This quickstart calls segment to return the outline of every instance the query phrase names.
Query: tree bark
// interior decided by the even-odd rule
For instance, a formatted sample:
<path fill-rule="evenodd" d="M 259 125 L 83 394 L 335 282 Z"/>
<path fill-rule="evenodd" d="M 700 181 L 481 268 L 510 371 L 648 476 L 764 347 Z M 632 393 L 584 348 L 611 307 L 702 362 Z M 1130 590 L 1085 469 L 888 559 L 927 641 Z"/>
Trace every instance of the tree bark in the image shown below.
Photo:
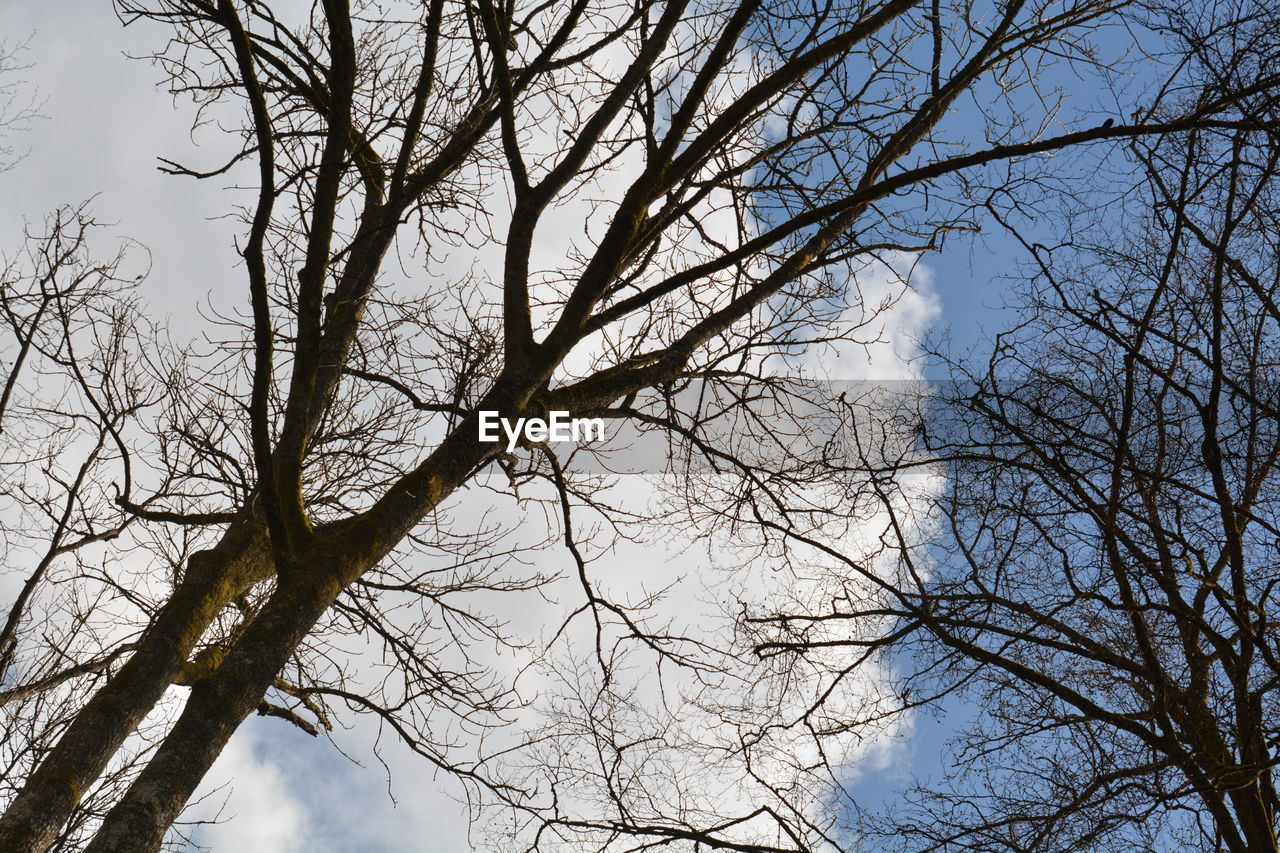
<path fill-rule="evenodd" d="M 261 527 L 244 525 L 230 528 L 216 547 L 191 556 L 186 574 L 139 642 L 137 650 L 112 678 L 89 701 L 0 818 L 0 851 L 7 853 L 40 853 L 51 843 L 88 788 L 96 781 L 114 754 L 164 694 L 221 608 L 252 583 L 270 576 L 272 569 L 266 537 Z"/>
<path fill-rule="evenodd" d="M 168 829 L 241 722 L 257 707 L 268 687 L 310 629 L 345 586 L 345 574 L 325 565 L 319 572 L 284 581 L 215 673 L 195 685 L 179 720 L 137 780 L 104 820 L 103 828 L 86 849 L 86 853 L 141 853 L 158 850 Z"/>
<path fill-rule="evenodd" d="M 405 478 L 364 515 L 320 530 L 308 549 L 278 573 L 278 588 L 211 676 L 195 685 L 177 723 L 125 795 L 109 813 L 86 853 L 148 853 L 159 849 L 168 830 L 233 733 L 259 703 L 290 656 L 342 590 L 385 556 L 416 523 L 471 476 L 476 467 L 495 454 L 497 445 L 478 442 L 475 415 L 464 419 L 411 477 Z M 521 389 L 514 395 L 496 389 L 486 404 L 521 411 L 541 376 L 535 373 L 504 384 Z"/>

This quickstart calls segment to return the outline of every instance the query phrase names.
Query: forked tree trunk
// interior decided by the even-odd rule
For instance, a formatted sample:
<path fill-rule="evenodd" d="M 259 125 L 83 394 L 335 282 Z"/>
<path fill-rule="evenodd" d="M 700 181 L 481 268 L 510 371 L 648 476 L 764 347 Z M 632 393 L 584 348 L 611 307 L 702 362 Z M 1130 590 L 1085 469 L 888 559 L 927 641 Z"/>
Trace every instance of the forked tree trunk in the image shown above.
<path fill-rule="evenodd" d="M 342 590 L 380 560 L 420 518 L 463 483 L 494 452 L 495 445 L 478 442 L 475 417 L 467 418 L 444 440 L 415 476 L 402 481 L 359 519 L 334 525 L 293 562 L 293 567 L 278 574 L 278 588 L 231 648 L 214 673 L 194 686 L 178 722 L 130 788 L 108 815 L 85 853 L 150 853 L 160 847 L 167 831 L 239 725 L 257 706 L 291 655 Z M 527 387 L 520 399 L 490 397 L 510 402 L 511 410 L 521 410 L 528 394 Z"/>
<path fill-rule="evenodd" d="M 101 830 L 85 853 L 145 853 L 159 849 L 167 831 L 241 722 L 256 708 L 280 669 L 345 585 L 343 574 L 326 565 L 323 570 L 284 582 L 253 621 L 212 676 L 195 684 L 179 721 L 119 803 L 107 815 Z"/>
<path fill-rule="evenodd" d="M 189 560 L 187 572 L 138 644 L 137 649 L 116 674 L 108 680 L 81 711 L 0 818 L 0 851 L 7 853 L 39 853 L 51 844 L 87 789 L 96 781 L 114 755 L 175 679 L 195 647 L 222 607 L 251 584 L 272 574 L 265 532 L 260 527 L 243 526 L 230 529 L 215 548 L 194 554 Z"/>

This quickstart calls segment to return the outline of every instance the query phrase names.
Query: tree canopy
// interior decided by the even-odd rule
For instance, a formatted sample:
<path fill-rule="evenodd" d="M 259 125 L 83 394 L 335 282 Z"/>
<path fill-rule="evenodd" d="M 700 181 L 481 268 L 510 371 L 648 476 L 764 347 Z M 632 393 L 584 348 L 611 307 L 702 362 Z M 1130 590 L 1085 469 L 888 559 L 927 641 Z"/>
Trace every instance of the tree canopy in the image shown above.
<path fill-rule="evenodd" d="M 199 318 L 201 334 L 180 341 L 149 320 L 126 252 L 101 254 L 90 206 L 63 207 L 33 231 L 3 273 L 6 369 L 1 415 L 6 534 L 23 580 L 0 634 L 4 764 L 0 849 L 137 853 L 184 841 L 173 825 L 235 730 L 254 711 L 317 735 L 339 715 L 372 714 L 434 769 L 456 776 L 478 807 L 499 809 L 527 848 L 813 850 L 845 846 L 841 746 L 913 703 L 901 694 L 853 689 L 889 640 L 935 629 L 933 605 L 878 606 L 850 637 L 760 640 L 761 625 L 790 631 L 823 618 L 783 606 L 830 590 L 803 568 L 809 554 L 854 572 L 838 603 L 879 599 L 885 575 L 931 528 L 888 491 L 880 472 L 914 425 L 787 369 L 799 355 L 873 343 L 916 258 L 964 234 L 1056 204 L 1093 204 L 1088 175 L 1111 156 L 1167 180 L 1166 147 L 1237 138 L 1252 157 L 1273 125 L 1275 15 L 1247 4 L 1193 8 L 1110 0 L 890 0 L 886 2 L 460 2 L 117 0 L 120 18 L 156 33 L 155 65 L 195 123 L 224 128 L 225 161 L 161 160 L 175 180 L 225 181 L 239 260 Z M 672 522 L 720 532 L 745 569 L 798 567 L 736 613 L 743 582 L 725 582 L 724 600 L 738 624 L 677 624 L 658 613 L 659 592 L 631 595 L 602 579 L 610 543 Z M 607 441 L 575 448 L 482 440 L 480 412 L 524 419 L 562 412 L 660 438 L 671 460 L 669 516 L 610 503 Z M 565 685 L 531 725 L 512 678 L 480 653 L 485 646 L 526 654 Z M 890 427 L 873 453 L 849 454 L 817 426 L 829 418 Z M 522 595 L 562 606 L 555 620 L 530 629 L 504 616 Z M 1235 800 L 1216 830 L 1255 843 L 1265 821 Z M 1169 346 L 1148 320 L 1122 368 L 1131 400 L 1147 343 Z M 896 536 L 850 558 L 856 532 L 889 518 Z M 1206 392 L 1221 400 L 1225 355 L 1213 349 Z M 1126 319 L 1141 295 L 1114 296 L 1097 309 Z M 897 270 L 897 286 L 870 298 L 868 273 Z M 1203 257 L 1243 281 L 1224 245 Z M 1143 496 L 1113 485 L 1111 536 L 1120 507 Z M 995 464 L 959 481 L 980 493 Z M 525 514 L 516 521 L 486 512 L 503 501 Z M 1197 484 L 1221 503 L 1232 487 Z M 1141 67 L 1141 87 L 1117 83 Z"/>

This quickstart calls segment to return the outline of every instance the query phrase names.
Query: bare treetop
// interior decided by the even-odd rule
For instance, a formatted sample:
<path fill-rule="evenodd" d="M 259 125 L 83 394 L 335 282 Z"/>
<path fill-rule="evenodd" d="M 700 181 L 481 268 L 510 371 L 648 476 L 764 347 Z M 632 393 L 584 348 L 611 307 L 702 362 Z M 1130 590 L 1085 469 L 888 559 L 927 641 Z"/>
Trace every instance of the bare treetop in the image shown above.
<path fill-rule="evenodd" d="M 44 488 L 10 487 L 39 558 L 4 630 L 5 696 L 20 754 L 0 829 L 3 850 L 155 851 L 237 726 L 255 710 L 318 735 L 339 712 L 374 714 L 431 764 L 461 779 L 478 802 L 514 810 L 522 839 L 535 847 L 709 846 L 751 851 L 812 849 L 835 843 L 827 757 L 766 759 L 753 738 L 699 755 L 711 775 L 744 766 L 752 794 L 729 815 L 706 807 L 699 781 L 659 772 L 672 786 L 651 797 L 647 764 L 620 779 L 634 730 L 670 725 L 628 702 L 621 648 L 705 685 L 757 670 L 735 640 L 648 618 L 653 599 L 616 599 L 600 586 L 579 512 L 619 530 L 661 522 L 612 507 L 554 444 L 524 441 L 516 453 L 481 436 L 482 411 L 516 420 L 562 412 L 660 432 L 679 451 L 704 457 L 717 475 L 686 502 L 745 542 L 797 517 L 812 531 L 857 520 L 840 498 L 852 475 L 818 439 L 757 454 L 744 438 L 810 434 L 814 387 L 778 378 L 786 357 L 811 347 L 874 341 L 893 298 L 864 299 L 858 271 L 940 248 L 949 235 L 1062 188 L 1084 146 L 1206 129 L 1251 130 L 1276 83 L 1269 67 L 1215 78 L 1207 55 L 1183 63 L 1176 37 L 1146 45 L 1158 86 L 1136 100 L 1075 99 L 1044 81 L 1078 75 L 1103 89 L 1134 55 L 1133 32 L 1192 32 L 1167 11 L 1110 0 L 838 3 L 564 2 L 274 3 L 119 0 L 122 21 L 152 28 L 169 88 L 236 144 L 227 162 L 162 161 L 174 178 L 226 181 L 242 266 L 227 271 L 197 343 L 175 343 L 146 326 L 117 274 L 87 252 L 88 210 L 63 210 L 3 278 L 10 343 L 4 430 L 21 417 L 12 459 L 33 464 L 50 454 Z M 587 625 L 585 680 L 599 693 L 582 716 L 515 738 L 531 751 L 565 743 L 565 763 L 525 777 L 451 743 L 448 725 L 506 730 L 518 699 L 472 652 L 483 644 L 529 649 L 544 638 L 513 633 L 483 595 L 535 595 L 566 579 L 576 598 L 548 629 L 553 643 Z M 458 507 L 463 495 L 484 487 L 531 498 L 552 522 L 524 541 Z M 147 728 L 135 762 L 111 763 L 173 684 L 188 689 L 175 719 Z M 393 676 L 369 688 L 343 637 L 375 647 Z M 528 570 L 519 555 L 536 547 L 564 549 L 570 571 Z M 825 730 L 808 712 L 785 725 L 815 743 L 857 731 L 852 723 Z M 604 770 L 587 772 L 566 758 L 591 741 Z M 77 601 L 70 629 L 60 623 L 54 581 Z M 795 707 L 780 686 L 748 715 Z M 887 712 L 869 700 L 865 724 Z"/>

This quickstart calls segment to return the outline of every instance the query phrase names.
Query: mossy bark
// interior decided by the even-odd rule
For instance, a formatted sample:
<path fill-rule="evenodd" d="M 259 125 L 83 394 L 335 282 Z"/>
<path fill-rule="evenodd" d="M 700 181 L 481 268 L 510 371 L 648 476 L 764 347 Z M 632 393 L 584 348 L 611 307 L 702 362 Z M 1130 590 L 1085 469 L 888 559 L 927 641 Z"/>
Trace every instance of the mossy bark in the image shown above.
<path fill-rule="evenodd" d="M 159 848 L 168 829 L 241 722 L 259 705 L 260 700 L 292 653 L 345 585 L 339 573 L 327 568 L 318 574 L 282 584 L 213 673 L 195 684 L 180 719 L 124 798 L 106 816 L 103 828 L 84 853 L 141 853 Z"/>
<path fill-rule="evenodd" d="M 374 508 L 359 517 L 322 529 L 306 550 L 277 572 L 278 587 L 261 611 L 230 646 L 214 671 L 195 683 L 179 721 L 125 795 L 105 817 L 102 828 L 85 853 L 148 853 L 159 849 L 167 831 L 240 723 L 257 708 L 279 671 L 324 612 L 344 588 L 384 557 L 411 527 L 493 455 L 495 446 L 477 442 L 474 416 L 461 424 L 414 473 L 400 482 Z M 181 676 L 183 659 L 168 678 Z M 518 405 L 527 403 L 527 391 Z"/>
<path fill-rule="evenodd" d="M 38 853 L 52 843 L 65 820 L 113 756 L 180 673 L 196 645 L 222 607 L 251 584 L 272 574 L 267 537 L 259 526 L 232 527 L 215 548 L 192 555 L 185 575 L 139 642 L 135 652 L 85 706 L 0 818 L 0 851 L 7 853 Z"/>

